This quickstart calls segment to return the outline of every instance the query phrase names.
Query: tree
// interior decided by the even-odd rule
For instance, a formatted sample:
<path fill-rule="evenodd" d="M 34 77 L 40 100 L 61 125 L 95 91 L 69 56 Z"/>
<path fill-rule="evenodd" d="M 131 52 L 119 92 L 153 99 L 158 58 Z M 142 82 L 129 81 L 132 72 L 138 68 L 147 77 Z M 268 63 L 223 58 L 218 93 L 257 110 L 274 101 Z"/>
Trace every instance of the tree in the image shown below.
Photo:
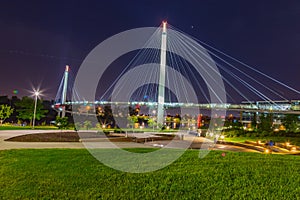
<path fill-rule="evenodd" d="M 7 105 L 1 105 L 0 108 L 0 124 L 2 125 L 5 120 L 10 117 L 11 114 L 13 113 L 14 109 Z"/>
<path fill-rule="evenodd" d="M 104 106 L 104 108 L 100 108 L 102 107 L 97 108 L 96 113 L 97 111 L 97 117 L 99 122 L 103 125 L 111 124 L 109 125 L 114 126 L 115 122 L 113 115 L 112 110 L 110 106 Z"/>
<path fill-rule="evenodd" d="M 251 120 L 251 126 L 253 130 L 256 130 L 257 126 L 257 114 L 254 112 L 253 116 Z"/>
<path fill-rule="evenodd" d="M 272 120 L 273 117 L 271 113 L 267 113 L 267 114 L 262 113 L 259 118 L 260 118 L 260 124 L 258 126 L 258 130 L 261 132 L 271 132 L 272 130 L 273 121 Z"/>
<path fill-rule="evenodd" d="M 177 113 L 173 119 L 174 124 L 175 122 L 175 127 L 174 128 L 178 129 L 180 127 L 181 119 L 180 115 L 178 114 Z"/>
<path fill-rule="evenodd" d="M 215 130 L 216 128 L 216 130 L 221 128 L 224 124 L 223 119 L 220 117 L 214 117 L 212 118 L 211 119 L 211 125 L 212 123 Z"/>
<path fill-rule="evenodd" d="M 286 132 L 296 132 L 298 127 L 298 115 L 292 114 L 286 114 L 282 121 L 282 123 L 284 126 L 286 130 Z"/>
<path fill-rule="evenodd" d="M 56 126 L 60 129 L 63 130 L 61 129 L 65 129 L 67 128 L 69 124 L 68 119 L 67 117 L 61 117 L 57 116 L 56 118 L 55 125 Z"/>
<path fill-rule="evenodd" d="M 134 126 L 134 124 L 138 122 L 138 117 L 135 115 L 131 115 L 133 116 L 128 116 L 128 118 L 127 118 L 130 124 L 131 122 L 132 125 L 132 129 Z"/>
<path fill-rule="evenodd" d="M 150 127 L 154 127 L 153 128 L 157 126 L 157 124 L 153 118 L 149 118 L 148 123 L 149 128 Z"/>
<path fill-rule="evenodd" d="M 92 125 L 91 121 L 87 120 L 85 121 L 84 122 L 84 126 L 87 130 L 91 128 L 92 126 Z"/>
<path fill-rule="evenodd" d="M 16 110 L 18 113 L 18 118 L 24 120 L 29 120 L 31 125 L 34 113 L 34 99 L 26 96 L 22 98 L 21 101 L 15 103 L 17 108 Z M 45 117 L 45 114 L 49 111 L 44 109 L 43 105 L 41 100 L 37 100 L 36 115 L 36 119 L 39 120 L 43 117 Z"/>
<path fill-rule="evenodd" d="M 171 115 L 167 115 L 166 118 L 166 125 L 170 127 L 172 127 L 172 122 L 173 120 Z"/>

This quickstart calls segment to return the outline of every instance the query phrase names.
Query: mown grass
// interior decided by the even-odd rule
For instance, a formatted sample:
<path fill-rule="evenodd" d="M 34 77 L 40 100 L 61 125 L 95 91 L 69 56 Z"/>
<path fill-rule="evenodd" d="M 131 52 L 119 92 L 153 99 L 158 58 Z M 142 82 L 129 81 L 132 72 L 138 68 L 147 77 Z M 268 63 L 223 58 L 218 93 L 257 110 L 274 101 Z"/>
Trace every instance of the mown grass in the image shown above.
<path fill-rule="evenodd" d="M 199 151 L 189 150 L 179 159 L 171 165 L 161 170 L 149 173 L 139 174 L 134 174 L 117 171 L 107 167 L 96 160 L 85 150 L 43 149 L 45 150 L 12 150 L 0 151 L 0 199 L 123 199 L 298 199 L 300 192 L 300 157 L 296 156 L 268 155 L 253 153 L 240 153 L 226 152 L 226 156 L 222 156 L 220 151 L 212 151 L 203 159 L 198 158 Z M 152 151 L 151 149 L 130 149 L 135 152 L 143 152 Z"/>
<path fill-rule="evenodd" d="M 29 130 L 33 128 L 30 126 L 18 126 L 6 125 L 2 125 L 1 127 L 0 125 L 0 130 Z M 57 127 L 53 126 L 35 126 L 35 129 L 40 130 L 54 130 L 58 129 Z"/>
<path fill-rule="evenodd" d="M 275 136 L 266 136 L 264 137 L 231 137 L 225 138 L 225 141 L 237 142 L 254 141 L 254 142 L 259 140 L 262 141 L 267 141 L 271 140 L 275 142 L 276 143 L 282 143 L 289 142 L 293 145 L 295 145 L 300 146 L 300 137 L 293 137 Z"/>

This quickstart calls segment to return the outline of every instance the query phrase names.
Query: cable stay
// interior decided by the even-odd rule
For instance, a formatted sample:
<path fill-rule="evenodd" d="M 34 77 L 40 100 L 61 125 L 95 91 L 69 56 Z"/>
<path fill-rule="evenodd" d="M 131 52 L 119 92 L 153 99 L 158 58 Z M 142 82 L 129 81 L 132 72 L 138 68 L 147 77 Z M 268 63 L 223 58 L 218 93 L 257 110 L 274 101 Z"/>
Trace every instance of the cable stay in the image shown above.
<path fill-rule="evenodd" d="M 194 37 L 187 34 L 171 25 L 168 24 L 166 46 L 166 70 L 164 88 L 164 103 L 169 104 L 176 103 L 212 104 L 217 103 L 222 104 L 247 102 L 250 106 L 255 106 L 255 102 L 262 101 L 270 107 L 280 107 L 279 101 L 285 101 L 290 102 L 284 94 L 280 93 L 277 87 L 279 86 L 300 96 L 300 91 L 293 88 L 253 67 Z M 140 48 L 127 65 L 121 69 L 115 80 L 100 94 L 96 100 L 108 102 L 112 101 L 114 95 L 118 96 L 129 88 L 138 88 L 131 94 L 129 102 L 159 102 L 159 86 L 161 53 L 162 35 L 163 27 L 158 27 L 141 49 Z M 70 72 L 68 88 L 67 99 L 70 100 L 73 94 L 73 100 L 84 103 L 84 99 L 73 86 L 75 76 Z M 64 76 L 60 83 L 57 94 L 55 98 L 55 103 L 60 103 L 62 98 L 62 93 L 64 85 Z M 198 99 L 194 102 L 191 102 L 190 94 L 191 90 L 195 90 Z M 134 76 L 128 75 L 132 72 Z"/>

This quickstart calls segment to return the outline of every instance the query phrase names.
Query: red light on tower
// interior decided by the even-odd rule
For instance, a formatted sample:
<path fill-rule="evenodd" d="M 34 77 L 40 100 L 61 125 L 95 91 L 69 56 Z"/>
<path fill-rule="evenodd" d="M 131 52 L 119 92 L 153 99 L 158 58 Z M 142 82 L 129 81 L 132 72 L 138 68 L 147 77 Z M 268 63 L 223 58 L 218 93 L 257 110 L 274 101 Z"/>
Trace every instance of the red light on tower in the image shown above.
<path fill-rule="evenodd" d="M 202 116 L 203 115 L 199 114 L 197 120 L 197 127 L 200 128 L 201 128 L 202 124 Z"/>

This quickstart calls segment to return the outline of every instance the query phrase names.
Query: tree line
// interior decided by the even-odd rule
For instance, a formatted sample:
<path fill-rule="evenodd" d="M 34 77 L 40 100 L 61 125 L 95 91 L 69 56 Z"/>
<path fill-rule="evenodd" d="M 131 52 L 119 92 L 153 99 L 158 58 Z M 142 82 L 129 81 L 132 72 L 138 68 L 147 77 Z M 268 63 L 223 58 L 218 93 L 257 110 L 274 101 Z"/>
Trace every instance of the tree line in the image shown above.
<path fill-rule="evenodd" d="M 8 98 L 8 96 L 0 96 L 0 124 L 7 123 L 17 124 L 24 125 L 30 125 L 32 124 L 35 99 L 31 97 L 25 96 L 21 98 L 14 96 L 12 98 Z M 43 101 L 42 99 L 38 99 L 37 101 L 36 112 L 36 119 L 38 123 L 45 124 L 49 124 L 51 121 L 55 120 L 56 112 L 50 106 L 54 103 L 50 101 Z"/>
<path fill-rule="evenodd" d="M 8 96 L 0 96 L 0 126 L 4 123 L 8 123 L 24 125 L 32 125 L 35 98 L 26 96 L 21 98 L 14 96 L 12 98 L 8 98 Z M 56 124 L 60 124 L 62 126 L 67 123 L 68 119 L 61 119 L 57 118 L 57 112 L 52 109 L 53 101 L 39 99 L 37 100 L 36 115 L 37 124 L 50 124 L 51 121 L 57 121 Z M 251 132 L 260 133 L 271 133 L 277 129 L 274 125 L 273 121 L 274 115 L 273 113 L 261 113 L 257 117 L 255 113 L 250 124 Z M 157 126 L 152 116 L 139 114 L 139 109 L 129 107 L 129 115 L 125 123 L 129 123 L 133 128 L 134 124 L 142 125 L 145 127 L 150 127 Z M 98 117 L 99 126 L 108 128 L 109 127 L 114 128 L 116 124 L 113 114 L 110 106 L 105 106 L 96 108 L 97 119 Z M 281 119 L 281 125 L 285 128 L 280 132 L 293 133 L 300 132 L 299 115 L 287 114 Z M 165 121 L 167 127 L 178 129 L 183 123 L 192 124 L 196 124 L 197 122 L 196 118 L 191 118 L 191 116 L 183 116 L 177 115 L 173 116 L 167 115 Z M 224 127 L 228 130 L 233 130 L 238 134 L 243 134 L 250 131 L 244 129 L 243 124 L 235 118 L 231 116 L 224 118 L 225 122 Z M 216 119 L 205 116 L 201 117 L 203 122 L 200 128 L 206 128 L 213 119 L 215 124 L 219 124 L 218 121 L 222 121 L 222 119 Z M 83 122 L 85 127 L 91 127 L 92 125 L 87 122 Z"/>

